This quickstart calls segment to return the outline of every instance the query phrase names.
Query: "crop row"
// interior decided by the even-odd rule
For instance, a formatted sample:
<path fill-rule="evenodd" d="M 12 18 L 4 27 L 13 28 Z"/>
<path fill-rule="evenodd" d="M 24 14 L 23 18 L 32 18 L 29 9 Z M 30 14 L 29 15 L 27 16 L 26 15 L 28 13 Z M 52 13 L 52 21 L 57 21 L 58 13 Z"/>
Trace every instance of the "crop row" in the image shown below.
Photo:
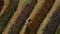
<path fill-rule="evenodd" d="M 25 21 L 29 16 L 29 15 L 32 11 L 37 1 L 38 0 L 30 0 L 31 2 L 32 3 L 27 3 L 23 9 L 18 20 L 18 22 L 17 20 L 15 24 L 13 24 L 13 26 L 10 30 L 9 34 L 19 34 L 19 32 L 21 29 Z"/>
<path fill-rule="evenodd" d="M 43 34 L 55 34 L 55 32 L 57 28 L 60 23 L 60 7 L 58 7 L 58 8 L 54 13 L 52 17 L 51 16 L 50 20 L 44 29 L 44 30 Z"/>
<path fill-rule="evenodd" d="M 10 0 L 11 3 L 10 4 L 7 10 L 5 10 L 6 12 L 1 16 L 0 17 L 0 33 L 2 33 L 2 32 L 5 28 L 9 20 L 16 10 L 18 5 L 18 1 L 20 0 Z"/>
<path fill-rule="evenodd" d="M 52 6 L 55 1 L 56 0 L 46 0 L 44 4 L 43 4 L 41 8 L 34 18 L 35 19 L 31 20 L 26 29 L 26 30 L 25 34 L 36 34 L 37 31 L 41 23 L 46 16 L 49 11 L 50 10 Z"/>

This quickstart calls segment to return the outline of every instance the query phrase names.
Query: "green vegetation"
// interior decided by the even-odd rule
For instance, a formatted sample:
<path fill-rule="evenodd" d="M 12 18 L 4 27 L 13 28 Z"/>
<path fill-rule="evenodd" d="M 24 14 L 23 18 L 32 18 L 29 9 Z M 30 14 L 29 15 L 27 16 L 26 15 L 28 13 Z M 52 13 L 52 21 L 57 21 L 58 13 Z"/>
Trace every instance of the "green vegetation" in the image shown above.
<path fill-rule="evenodd" d="M 57 29 L 55 34 L 60 34 L 60 24 Z"/>
<path fill-rule="evenodd" d="M 26 0 L 26 4 L 30 4 L 32 0 Z"/>

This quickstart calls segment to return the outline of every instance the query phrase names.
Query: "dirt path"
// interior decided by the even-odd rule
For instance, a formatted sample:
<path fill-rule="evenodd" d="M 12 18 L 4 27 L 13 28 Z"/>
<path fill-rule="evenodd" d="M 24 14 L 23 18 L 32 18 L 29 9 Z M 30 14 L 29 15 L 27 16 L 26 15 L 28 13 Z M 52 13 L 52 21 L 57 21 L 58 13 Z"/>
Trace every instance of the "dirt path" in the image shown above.
<path fill-rule="evenodd" d="M 12 23 L 13 25 L 20 14 L 22 9 L 23 9 L 25 2 L 25 0 L 20 0 L 20 2 L 19 2 L 17 10 L 12 17 L 9 22 L 6 28 L 2 34 L 8 34 L 9 29 L 12 27 Z"/>
<path fill-rule="evenodd" d="M 0 16 L 3 14 L 8 7 L 10 2 L 10 0 L 4 0 L 4 5 L 2 9 L 1 8 Z"/>
<path fill-rule="evenodd" d="M 38 2 L 34 8 L 34 9 L 30 15 L 29 18 L 32 19 L 35 17 L 36 13 L 38 13 L 38 11 L 39 11 L 41 7 L 44 2 L 44 0 L 38 0 Z M 21 30 L 19 34 L 24 34 L 25 30 L 27 26 L 25 23 Z"/>
<path fill-rule="evenodd" d="M 60 0 L 56 0 L 56 1 L 53 6 L 52 8 L 44 20 L 40 26 L 39 30 L 38 30 L 37 34 L 42 34 L 43 32 L 44 27 L 46 26 L 50 18 L 55 11 L 57 7 L 58 7 L 60 3 L 59 4 Z"/>

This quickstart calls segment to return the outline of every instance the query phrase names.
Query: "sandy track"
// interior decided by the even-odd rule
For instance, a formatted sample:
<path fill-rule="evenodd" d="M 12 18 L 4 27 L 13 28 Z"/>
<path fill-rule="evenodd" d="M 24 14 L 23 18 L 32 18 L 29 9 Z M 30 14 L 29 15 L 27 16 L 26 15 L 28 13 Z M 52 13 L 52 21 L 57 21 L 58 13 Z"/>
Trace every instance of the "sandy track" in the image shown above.
<path fill-rule="evenodd" d="M 33 19 L 40 9 L 45 1 L 43 0 L 38 0 L 38 1 L 32 12 L 29 17 L 31 19 Z M 24 34 L 25 30 L 27 26 L 25 23 L 24 25 L 19 33 L 20 34 Z"/>
<path fill-rule="evenodd" d="M 43 32 L 44 27 L 45 27 L 50 19 L 50 18 L 55 11 L 56 9 L 59 5 L 60 0 L 56 0 L 56 1 L 53 6 L 49 13 L 48 13 L 46 17 L 40 26 L 39 30 L 38 30 L 37 34 L 42 34 Z"/>
<path fill-rule="evenodd" d="M 19 2 L 17 10 L 12 17 L 9 22 L 7 26 L 6 27 L 6 28 L 2 34 L 8 34 L 9 29 L 10 29 L 15 22 L 18 17 L 20 14 L 22 9 L 23 9 L 25 2 L 25 0 L 20 0 L 20 2 Z"/>
<path fill-rule="evenodd" d="M 4 10 L 8 10 L 7 9 L 10 4 L 9 5 L 10 1 L 11 0 L 4 0 L 4 5 L 2 9 L 1 8 L 0 16 L 6 11 Z"/>

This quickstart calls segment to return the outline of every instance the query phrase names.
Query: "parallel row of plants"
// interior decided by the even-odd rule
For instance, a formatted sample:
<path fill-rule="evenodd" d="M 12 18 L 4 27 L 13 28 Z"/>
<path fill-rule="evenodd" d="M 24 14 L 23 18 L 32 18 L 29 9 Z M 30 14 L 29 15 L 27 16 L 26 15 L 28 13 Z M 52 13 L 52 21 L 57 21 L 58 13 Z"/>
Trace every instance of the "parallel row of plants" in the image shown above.
<path fill-rule="evenodd" d="M 2 33 L 6 26 L 9 20 L 12 16 L 16 10 L 18 5 L 19 0 L 10 0 L 11 3 L 10 4 L 7 9 L 8 10 L 4 10 L 7 11 L 1 16 L 0 17 L 0 34 Z"/>
<path fill-rule="evenodd" d="M 14 23 L 11 29 L 10 28 L 9 34 L 19 34 L 19 32 L 21 29 L 25 21 L 29 16 L 29 15 L 32 11 L 37 2 L 37 0 L 27 0 L 30 2 L 27 2 L 27 3 L 23 9 L 21 13 L 19 18 L 17 19 L 15 25 Z"/>
<path fill-rule="evenodd" d="M 54 3 L 56 1 L 54 0 L 46 0 L 44 4 L 42 6 L 38 13 L 37 13 L 35 18 L 34 16 L 34 19 L 30 21 L 30 22 L 27 27 L 26 30 L 25 34 L 36 34 L 37 31 L 41 23 L 46 16 L 49 11 Z"/>
<path fill-rule="evenodd" d="M 57 28 L 60 23 L 60 6 L 54 13 L 52 17 L 51 16 L 50 20 L 44 29 L 44 30 L 43 34 L 55 34 Z"/>

